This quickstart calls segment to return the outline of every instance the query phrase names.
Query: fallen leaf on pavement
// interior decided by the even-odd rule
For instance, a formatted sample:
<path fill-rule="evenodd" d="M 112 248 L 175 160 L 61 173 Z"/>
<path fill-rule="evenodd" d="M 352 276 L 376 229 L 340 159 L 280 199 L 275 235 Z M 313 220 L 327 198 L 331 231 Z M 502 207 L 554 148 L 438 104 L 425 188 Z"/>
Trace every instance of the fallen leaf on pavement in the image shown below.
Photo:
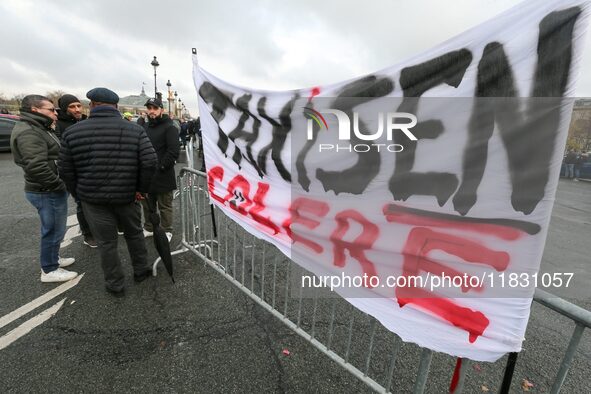
<path fill-rule="evenodd" d="M 483 392 L 487 392 L 490 391 L 488 387 L 484 385 L 483 386 L 482 384 L 481 389 Z"/>
<path fill-rule="evenodd" d="M 529 381 L 530 380 L 524 379 L 523 380 L 521 386 L 521 387 L 523 391 L 530 391 L 530 389 L 534 387 L 534 384 Z"/>

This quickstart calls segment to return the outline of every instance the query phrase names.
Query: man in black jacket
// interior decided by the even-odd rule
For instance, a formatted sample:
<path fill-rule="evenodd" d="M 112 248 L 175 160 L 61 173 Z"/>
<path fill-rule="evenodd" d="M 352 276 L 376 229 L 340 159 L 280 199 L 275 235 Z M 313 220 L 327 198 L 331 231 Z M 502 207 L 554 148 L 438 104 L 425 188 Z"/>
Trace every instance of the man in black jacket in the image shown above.
<path fill-rule="evenodd" d="M 61 137 L 61 136 L 66 129 L 80 121 L 86 119 L 86 115 L 82 114 L 82 105 L 79 99 L 73 95 L 69 94 L 63 94 L 58 100 L 59 109 L 56 124 L 56 134 Z M 97 244 L 92 234 L 88 223 L 84 215 L 81 203 L 79 199 L 75 199 L 77 207 L 76 211 L 78 222 L 83 238 L 83 243 L 92 248 L 96 248 Z"/>
<path fill-rule="evenodd" d="M 201 156 L 202 165 L 200 171 L 205 172 L 205 164 L 203 152 L 203 148 L 202 133 L 201 128 L 200 117 L 197 117 L 197 119 L 191 120 L 189 123 L 189 128 L 188 130 L 189 134 L 189 138 L 194 137 L 195 142 L 197 145 L 197 151 L 198 157 Z"/>
<path fill-rule="evenodd" d="M 178 132 L 172 121 L 167 115 L 163 113 L 163 102 L 157 98 L 149 99 L 146 103 L 148 118 L 148 123 L 146 129 L 147 134 L 155 150 L 158 157 L 158 166 L 151 183 L 149 191 L 150 195 L 156 195 L 157 205 L 161 218 L 161 224 L 169 240 L 172 238 L 173 220 L 173 191 L 177 188 L 174 168 L 175 162 L 179 158 L 180 146 Z M 144 228 L 144 236 L 152 236 L 153 232 L 152 223 L 145 219 Z M 142 205 L 144 209 L 144 217 L 148 218 L 150 213 L 147 201 L 142 201 Z"/>
<path fill-rule="evenodd" d="M 69 94 L 63 94 L 58 100 L 58 114 L 56 124 L 56 133 L 59 137 L 64 132 L 66 128 L 74 124 L 87 118 L 82 112 L 83 106 L 76 96 Z"/>
<path fill-rule="evenodd" d="M 91 110 L 89 118 L 68 128 L 63 135 L 59 163 L 60 174 L 71 194 L 81 200 L 84 212 L 98 244 L 107 290 L 117 296 L 124 295 L 124 276 L 117 250 L 117 224 L 122 225 L 133 268 L 135 281 L 140 282 L 147 278 L 151 272 L 147 260 L 147 251 L 141 227 L 141 212 L 136 201 L 137 192 L 147 193 L 157 162 L 157 158 L 153 148 L 143 128 L 122 118 L 117 108 L 119 97 L 107 88 L 94 88 L 87 93 Z"/>

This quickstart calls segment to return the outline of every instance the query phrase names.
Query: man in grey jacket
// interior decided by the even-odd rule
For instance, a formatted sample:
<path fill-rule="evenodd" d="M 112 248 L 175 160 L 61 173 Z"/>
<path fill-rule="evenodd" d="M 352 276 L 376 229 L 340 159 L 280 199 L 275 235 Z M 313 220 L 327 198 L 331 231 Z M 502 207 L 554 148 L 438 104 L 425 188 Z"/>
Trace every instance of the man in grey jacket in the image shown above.
<path fill-rule="evenodd" d="M 54 104 L 47 98 L 40 95 L 29 95 L 23 98 L 20 111 L 20 117 L 21 121 L 16 124 L 11 135 L 11 147 L 15 163 L 23 168 L 25 180 L 25 195 L 28 201 L 37 209 L 41 223 L 41 241 L 40 250 L 41 282 L 61 282 L 70 280 L 76 277 L 78 273 L 62 269 L 74 262 L 74 258 L 59 258 L 60 245 L 65 235 L 67 216 L 67 194 L 65 185 L 58 175 L 56 162 L 58 158 L 60 147 L 60 143 L 52 128 L 57 118 Z"/>

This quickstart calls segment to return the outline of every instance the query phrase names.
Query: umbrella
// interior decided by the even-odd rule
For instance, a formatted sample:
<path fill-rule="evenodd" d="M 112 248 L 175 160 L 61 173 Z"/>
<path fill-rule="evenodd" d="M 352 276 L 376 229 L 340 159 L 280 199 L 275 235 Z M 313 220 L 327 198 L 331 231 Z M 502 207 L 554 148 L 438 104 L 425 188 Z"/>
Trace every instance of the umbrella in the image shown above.
<path fill-rule="evenodd" d="M 153 232 L 154 244 L 158 253 L 161 258 L 164 265 L 173 282 L 175 282 L 173 275 L 172 256 L 168 239 L 164 230 L 160 225 L 160 218 L 156 210 L 156 197 L 152 194 L 148 194 L 147 199 L 149 210 L 150 210 L 149 219 L 153 227 Z"/>

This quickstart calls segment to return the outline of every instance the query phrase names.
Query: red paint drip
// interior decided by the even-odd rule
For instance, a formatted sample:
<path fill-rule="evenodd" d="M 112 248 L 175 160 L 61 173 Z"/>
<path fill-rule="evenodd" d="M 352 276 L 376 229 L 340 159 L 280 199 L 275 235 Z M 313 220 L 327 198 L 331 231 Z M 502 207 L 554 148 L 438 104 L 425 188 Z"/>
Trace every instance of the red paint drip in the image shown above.
<path fill-rule="evenodd" d="M 462 361 L 463 359 L 458 357 L 450 385 L 449 392 L 453 394 L 455 391 L 457 387 L 459 380 L 459 376 L 461 371 L 462 365 Z"/>
<path fill-rule="evenodd" d="M 315 97 L 319 95 L 321 91 L 320 88 L 320 87 L 315 86 L 317 87 L 313 87 L 311 90 L 310 96 L 308 98 L 308 102 L 309 102 Z"/>
<path fill-rule="evenodd" d="M 435 298 L 433 293 L 418 288 L 401 290 L 397 287 L 396 294 L 398 303 L 401 308 L 408 304 L 412 304 L 437 316 L 468 333 L 468 339 L 470 343 L 474 343 L 478 337 L 482 335 L 490 322 L 488 318 L 483 313 L 464 307 L 458 305 L 448 299 L 442 298 Z M 412 296 L 408 298 L 404 296 L 412 294 Z M 402 297 L 400 293 L 403 293 Z"/>

